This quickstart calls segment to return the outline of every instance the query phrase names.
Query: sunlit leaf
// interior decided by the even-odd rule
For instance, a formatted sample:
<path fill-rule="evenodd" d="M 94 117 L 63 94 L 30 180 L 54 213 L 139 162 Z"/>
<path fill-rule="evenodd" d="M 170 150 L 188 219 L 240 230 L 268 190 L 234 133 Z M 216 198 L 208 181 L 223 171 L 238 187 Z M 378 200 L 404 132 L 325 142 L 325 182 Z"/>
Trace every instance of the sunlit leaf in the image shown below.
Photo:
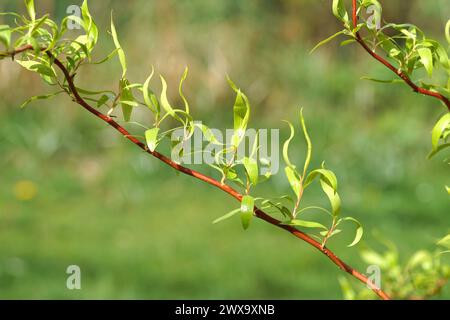
<path fill-rule="evenodd" d="M 129 81 L 126 79 L 122 79 L 120 82 L 121 95 L 120 96 L 120 103 L 121 103 L 124 120 L 127 122 L 130 121 L 133 108 L 134 107 L 138 106 L 137 102 L 135 100 L 131 90 L 128 86 L 130 85 Z"/>
<path fill-rule="evenodd" d="M 113 19 L 112 14 L 111 16 L 111 33 L 119 58 L 122 68 L 122 78 L 125 78 L 127 71 L 127 64 L 125 54 L 118 39 L 117 31 L 116 30 Z"/>
<path fill-rule="evenodd" d="M 357 220 L 351 217 L 345 217 L 339 220 L 343 222 L 346 221 L 348 221 L 353 222 L 357 227 L 355 236 L 352 242 L 348 247 L 352 247 L 359 243 L 362 238 L 363 234 L 363 228 L 360 222 Z"/>
<path fill-rule="evenodd" d="M 432 76 L 434 63 L 433 62 L 433 56 L 432 51 L 428 48 L 420 48 L 419 47 L 418 52 L 420 56 L 420 59 L 425 68 L 427 72 L 430 77 Z"/>
<path fill-rule="evenodd" d="M 186 68 L 182 76 L 179 86 L 179 92 L 180 96 L 182 99 L 184 103 L 185 107 L 185 110 L 189 115 L 190 111 L 189 104 L 183 92 L 183 84 L 186 79 L 188 75 L 188 68 Z"/>
<path fill-rule="evenodd" d="M 11 43 L 11 30 L 9 26 L 7 25 L 0 25 L 0 41 L 7 49 L 10 47 Z"/>
<path fill-rule="evenodd" d="M 450 113 L 447 113 L 443 116 L 442 116 L 436 124 L 432 131 L 432 149 L 433 151 L 437 149 L 439 145 L 439 142 L 443 133 L 448 127 L 450 124 Z"/>
<path fill-rule="evenodd" d="M 235 209 L 237 210 L 234 210 L 213 221 L 213 224 L 216 224 L 223 221 L 228 219 L 232 217 L 238 213 L 242 211 L 239 209 Z"/>
<path fill-rule="evenodd" d="M 145 136 L 147 144 L 148 147 L 151 152 L 154 152 L 157 146 L 158 142 L 158 134 L 160 129 L 158 128 L 153 128 L 151 129 L 150 129 L 145 132 Z"/>
<path fill-rule="evenodd" d="M 305 176 L 309 166 L 311 160 L 312 154 L 312 144 L 306 127 L 305 120 L 303 114 L 303 109 L 301 109 L 300 116 L 300 120 L 302 127 L 305 139 L 307 143 L 307 153 L 305 162 L 304 167 L 303 176 Z"/>
<path fill-rule="evenodd" d="M 35 21 L 36 19 L 36 13 L 35 9 L 34 0 L 25 0 L 25 4 L 27 9 L 27 11 L 32 21 Z"/>
<path fill-rule="evenodd" d="M 38 100 L 44 100 L 49 99 L 55 96 L 64 92 L 66 91 L 58 91 L 58 92 L 50 94 L 37 96 L 32 97 L 23 103 L 20 107 L 20 108 L 24 108 L 32 102 Z"/>
<path fill-rule="evenodd" d="M 283 156 L 284 160 L 288 167 L 295 168 L 295 166 L 290 162 L 288 151 L 289 153 L 289 147 L 290 143 L 293 139 L 295 134 L 295 131 L 293 126 L 290 122 L 286 121 L 285 122 L 289 125 L 290 131 L 290 136 L 285 142 L 283 146 Z"/>
<path fill-rule="evenodd" d="M 310 54 L 311 54 L 320 47 L 326 44 L 334 39 L 340 35 L 344 34 L 344 30 L 341 31 L 336 33 L 322 41 L 317 44 L 310 52 Z"/>
<path fill-rule="evenodd" d="M 446 236 L 438 241 L 437 244 L 439 245 L 447 248 L 450 249 L 450 234 Z"/>
<path fill-rule="evenodd" d="M 253 197 L 247 195 L 242 198 L 240 211 L 241 213 L 241 220 L 244 230 L 248 229 L 250 223 L 253 216 L 254 209 L 254 205 L 255 201 Z"/>
<path fill-rule="evenodd" d="M 259 175 L 258 164 L 256 160 L 254 158 L 250 157 L 246 157 L 242 159 L 242 162 L 245 168 L 251 182 L 255 187 L 258 183 Z"/>
<path fill-rule="evenodd" d="M 160 76 L 162 85 L 162 90 L 160 100 L 161 100 L 161 104 L 163 108 L 169 115 L 174 116 L 175 116 L 175 112 L 170 104 L 168 100 L 167 93 L 167 83 L 163 76 Z"/>
<path fill-rule="evenodd" d="M 303 220 L 295 219 L 282 223 L 288 225 L 301 227 L 308 228 L 315 228 L 319 229 L 328 230 L 325 226 L 320 223 L 316 222 Z"/>
<path fill-rule="evenodd" d="M 301 189 L 302 187 L 299 175 L 298 174 L 293 168 L 288 166 L 288 167 L 285 168 L 285 173 L 291 187 L 295 194 L 297 198 L 300 196 Z"/>
<path fill-rule="evenodd" d="M 337 18 L 345 23 L 348 23 L 349 19 L 349 17 L 345 7 L 344 2 L 343 0 L 333 0 L 332 7 L 332 11 L 335 17 L 337 17 Z"/>
<path fill-rule="evenodd" d="M 228 78 L 228 81 L 233 90 L 236 92 L 236 98 L 233 109 L 234 123 L 234 133 L 231 140 L 233 146 L 237 147 L 242 140 L 245 134 L 249 120 L 250 116 L 250 105 L 248 99 L 245 94 L 240 91 L 236 86 L 230 78 Z"/>

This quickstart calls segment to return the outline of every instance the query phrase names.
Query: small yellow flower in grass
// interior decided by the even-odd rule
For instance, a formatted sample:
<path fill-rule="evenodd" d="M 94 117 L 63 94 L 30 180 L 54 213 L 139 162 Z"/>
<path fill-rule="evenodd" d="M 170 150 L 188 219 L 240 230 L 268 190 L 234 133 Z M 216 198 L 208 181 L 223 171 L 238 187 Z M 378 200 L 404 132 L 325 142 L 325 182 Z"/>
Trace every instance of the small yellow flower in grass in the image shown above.
<path fill-rule="evenodd" d="M 17 199 L 21 201 L 28 201 L 32 200 L 36 197 L 37 193 L 37 188 L 36 184 L 31 181 L 27 180 L 21 180 L 16 183 L 13 189 L 14 194 L 16 198 Z"/>

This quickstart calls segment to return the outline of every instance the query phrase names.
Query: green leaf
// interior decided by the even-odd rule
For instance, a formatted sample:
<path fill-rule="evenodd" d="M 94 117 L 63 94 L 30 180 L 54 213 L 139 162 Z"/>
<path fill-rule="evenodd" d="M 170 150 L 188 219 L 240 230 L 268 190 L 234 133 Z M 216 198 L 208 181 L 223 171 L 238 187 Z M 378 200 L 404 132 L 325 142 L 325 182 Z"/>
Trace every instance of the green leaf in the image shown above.
<path fill-rule="evenodd" d="M 305 184 L 305 188 L 310 184 L 312 183 L 314 179 L 318 176 L 324 177 L 329 185 L 333 188 L 333 190 L 337 191 L 338 184 L 336 176 L 332 171 L 325 169 L 317 169 L 313 171 L 312 171 L 307 177 L 304 184 Z"/>
<path fill-rule="evenodd" d="M 20 108 L 24 108 L 32 102 L 38 100 L 45 100 L 53 97 L 66 91 L 58 91 L 58 92 L 45 95 L 35 96 L 32 97 L 23 103 L 20 107 Z"/>
<path fill-rule="evenodd" d="M 295 226 L 309 228 L 315 228 L 319 229 L 328 230 L 325 226 L 320 223 L 316 222 L 303 220 L 295 219 L 282 223 L 286 225 Z"/>
<path fill-rule="evenodd" d="M 290 142 L 292 141 L 295 135 L 295 131 L 293 125 L 288 121 L 284 121 L 289 125 L 290 129 L 290 136 L 285 142 L 283 146 L 283 156 L 284 160 L 288 167 L 295 168 L 295 166 L 290 162 L 289 155 L 288 156 Z"/>
<path fill-rule="evenodd" d="M 343 0 L 333 0 L 332 7 L 332 11 L 335 17 L 336 17 L 340 20 L 345 23 L 348 23 L 349 21 L 349 17 L 344 4 Z"/>
<path fill-rule="evenodd" d="M 311 161 L 312 155 L 312 144 L 306 127 L 305 120 L 303 114 L 303 109 L 301 109 L 300 116 L 300 120 L 302 127 L 305 139 L 307 143 L 307 154 L 304 166 L 303 176 L 305 176 Z"/>
<path fill-rule="evenodd" d="M 127 71 L 127 64 L 125 54 L 123 49 L 122 48 L 118 39 L 117 32 L 114 23 L 112 15 L 111 16 L 111 34 L 119 57 L 120 63 L 122 67 L 123 72 L 122 73 L 122 78 L 125 78 Z"/>
<path fill-rule="evenodd" d="M 242 198 L 240 211 L 241 213 L 241 220 L 244 230 L 248 229 L 249 226 L 252 218 L 253 217 L 254 207 L 255 202 L 254 198 L 248 195 L 247 195 Z"/>
<path fill-rule="evenodd" d="M 32 21 L 35 21 L 36 19 L 36 13 L 34 4 L 34 0 L 25 0 L 25 6 L 26 4 L 27 11 Z"/>
<path fill-rule="evenodd" d="M 7 50 L 10 46 L 11 42 L 11 30 L 9 26 L 10 25 L 0 25 L 0 42 L 3 43 Z"/>
<path fill-rule="evenodd" d="M 432 51 L 428 48 L 419 48 L 418 51 L 420 58 L 421 62 L 424 66 L 429 76 L 431 77 L 433 73 L 433 56 Z"/>
<path fill-rule="evenodd" d="M 36 72 L 44 76 L 52 77 L 56 77 L 56 74 L 52 67 L 50 67 L 41 63 L 34 61 L 25 61 L 17 60 L 15 61 L 28 70 L 34 72 Z"/>
<path fill-rule="evenodd" d="M 235 209 L 237 210 L 234 210 L 213 221 L 213 224 L 216 224 L 232 217 L 238 213 L 242 211 L 239 209 Z"/>
<path fill-rule="evenodd" d="M 81 8 L 84 22 L 84 26 L 88 40 L 88 47 L 91 52 L 98 40 L 98 29 L 89 11 L 88 5 L 88 1 L 84 0 L 82 5 Z"/>
<path fill-rule="evenodd" d="M 336 33 L 322 41 L 317 44 L 310 52 L 310 54 L 311 54 L 320 47 L 326 44 L 334 39 L 340 35 L 344 34 L 345 31 L 343 30 Z"/>
<path fill-rule="evenodd" d="M 167 95 L 167 83 L 163 76 L 160 76 L 162 84 L 162 90 L 160 100 L 161 100 L 161 104 L 163 108 L 167 113 L 173 117 L 175 117 L 175 112 L 171 106 L 168 100 Z"/>
<path fill-rule="evenodd" d="M 333 187 L 329 184 L 327 180 L 322 176 L 321 180 L 320 181 L 322 189 L 329 199 L 329 200 L 331 204 L 333 216 L 338 216 L 340 212 L 341 206 L 341 202 L 340 198 L 338 194 Z"/>
<path fill-rule="evenodd" d="M 450 124 L 450 113 L 447 113 L 443 116 L 442 116 L 436 124 L 432 131 L 432 150 L 434 151 L 438 149 L 440 139 L 445 130 L 447 129 Z"/>
<path fill-rule="evenodd" d="M 236 92 L 236 98 L 233 109 L 234 123 L 234 133 L 232 139 L 232 145 L 236 147 L 240 144 L 245 134 L 249 120 L 250 116 L 250 105 L 248 99 L 245 94 L 242 93 L 240 89 L 238 89 L 231 79 L 228 76 L 228 81 L 233 90 Z"/>
<path fill-rule="evenodd" d="M 256 186 L 258 183 L 259 173 L 258 164 L 256 160 L 254 158 L 250 157 L 246 157 L 242 159 L 242 162 L 245 168 L 249 178 L 253 186 Z"/>
<path fill-rule="evenodd" d="M 450 18 L 447 23 L 445 28 L 445 32 L 446 38 L 449 44 L 450 44 Z"/>
<path fill-rule="evenodd" d="M 157 146 L 158 142 L 158 134 L 160 129 L 158 128 L 153 128 L 151 129 L 150 129 L 145 132 L 145 136 L 147 144 L 148 147 L 151 152 L 154 152 Z"/>
<path fill-rule="evenodd" d="M 366 80 L 375 82 L 380 83 L 392 84 L 397 83 L 404 83 L 403 80 L 397 79 L 388 80 L 378 79 L 366 76 L 362 77 L 361 76 L 361 80 Z"/>
<path fill-rule="evenodd" d="M 345 217 L 339 220 L 342 222 L 347 221 L 353 222 L 357 226 L 356 233 L 354 239 L 350 245 L 348 245 L 348 247 L 352 247 L 359 243 L 362 238 L 363 234 L 363 228 L 360 222 L 357 220 L 351 217 Z"/>
<path fill-rule="evenodd" d="M 120 89 L 121 93 L 120 97 L 120 101 L 122 108 L 123 116 L 125 121 L 128 122 L 130 121 L 133 108 L 134 107 L 138 106 L 137 102 L 135 100 L 131 90 L 129 87 L 130 83 L 127 79 L 122 79 L 120 82 Z"/>
<path fill-rule="evenodd" d="M 297 198 L 300 196 L 301 189 L 302 187 L 299 176 L 295 169 L 292 169 L 294 168 L 288 166 L 288 167 L 285 168 L 285 173 L 288 180 L 292 189 L 294 192 Z"/>
<path fill-rule="evenodd" d="M 446 190 L 449 195 L 450 195 L 450 187 L 446 186 Z"/>
<path fill-rule="evenodd" d="M 179 91 L 180 97 L 181 97 L 183 101 L 185 106 L 185 110 L 188 115 L 190 112 L 189 104 L 184 94 L 182 89 L 184 81 L 186 80 L 188 73 L 188 68 L 186 67 L 181 79 L 179 86 Z"/>
<path fill-rule="evenodd" d="M 450 249 L 450 234 L 446 236 L 437 242 L 437 245 L 445 247 L 449 249 Z"/>
<path fill-rule="evenodd" d="M 155 94 L 149 90 L 149 86 L 150 82 L 153 77 L 154 73 L 154 69 L 152 66 L 152 71 L 150 75 L 146 80 L 144 84 L 142 89 L 143 91 L 143 96 L 145 104 L 146 104 L 151 111 L 155 114 L 156 118 L 159 118 L 160 110 L 160 106 Z"/>
<path fill-rule="evenodd" d="M 99 99 L 97 102 L 97 108 L 99 108 L 106 104 L 109 100 L 109 96 L 105 94 L 103 94 Z"/>

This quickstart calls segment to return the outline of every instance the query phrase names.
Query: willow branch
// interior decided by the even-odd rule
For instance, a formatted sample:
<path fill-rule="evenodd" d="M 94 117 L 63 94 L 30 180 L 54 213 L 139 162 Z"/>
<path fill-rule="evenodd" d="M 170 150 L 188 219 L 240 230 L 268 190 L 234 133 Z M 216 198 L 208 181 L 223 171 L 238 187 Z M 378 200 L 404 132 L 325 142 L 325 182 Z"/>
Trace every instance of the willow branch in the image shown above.
<path fill-rule="evenodd" d="M 445 96 L 437 92 L 432 91 L 419 86 L 415 84 L 407 74 L 398 68 L 397 68 L 388 61 L 379 55 L 373 50 L 369 47 L 362 37 L 358 30 L 355 35 L 355 39 L 370 55 L 389 69 L 405 82 L 408 86 L 412 88 L 414 92 L 428 96 L 433 97 L 443 102 L 450 112 L 450 100 Z M 358 9 L 357 4 L 357 0 L 353 0 L 352 7 L 352 16 L 353 26 L 356 30 L 358 23 L 358 18 L 357 11 Z"/>
<path fill-rule="evenodd" d="M 124 137 L 132 143 L 150 155 L 158 159 L 167 165 L 182 173 L 207 183 L 219 189 L 228 194 L 240 202 L 242 201 L 243 195 L 230 186 L 220 182 L 213 178 L 205 175 L 199 172 L 185 167 L 173 161 L 159 152 L 149 150 L 147 145 L 129 133 L 127 130 L 108 115 L 102 113 L 87 103 L 80 95 L 74 83 L 74 79 L 61 61 L 50 52 L 43 50 L 60 70 L 63 74 L 68 86 L 73 99 L 80 106 L 118 131 Z M 344 262 L 334 253 L 326 247 L 322 247 L 321 243 L 315 240 L 305 233 L 293 227 L 282 224 L 282 222 L 272 217 L 260 209 L 255 206 L 254 213 L 256 217 L 288 232 L 297 238 L 302 240 L 318 250 L 342 270 L 363 283 L 382 299 L 389 300 L 390 298 L 385 292 L 364 275 Z M 27 46 L 15 50 L 14 54 L 32 49 Z"/>

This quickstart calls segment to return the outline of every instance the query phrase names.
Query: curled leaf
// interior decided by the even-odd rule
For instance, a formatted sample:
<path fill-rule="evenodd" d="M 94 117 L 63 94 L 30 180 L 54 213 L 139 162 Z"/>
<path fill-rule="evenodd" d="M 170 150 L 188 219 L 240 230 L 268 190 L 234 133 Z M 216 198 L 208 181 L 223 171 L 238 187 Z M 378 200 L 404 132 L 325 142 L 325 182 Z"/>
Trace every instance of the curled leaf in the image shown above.
<path fill-rule="evenodd" d="M 347 221 L 353 222 L 357 226 L 356 233 L 354 239 L 351 244 L 348 245 L 348 247 L 352 247 L 359 243 L 362 238 L 363 234 L 363 228 L 360 222 L 354 218 L 350 217 L 345 217 L 339 220 L 342 222 Z"/>

